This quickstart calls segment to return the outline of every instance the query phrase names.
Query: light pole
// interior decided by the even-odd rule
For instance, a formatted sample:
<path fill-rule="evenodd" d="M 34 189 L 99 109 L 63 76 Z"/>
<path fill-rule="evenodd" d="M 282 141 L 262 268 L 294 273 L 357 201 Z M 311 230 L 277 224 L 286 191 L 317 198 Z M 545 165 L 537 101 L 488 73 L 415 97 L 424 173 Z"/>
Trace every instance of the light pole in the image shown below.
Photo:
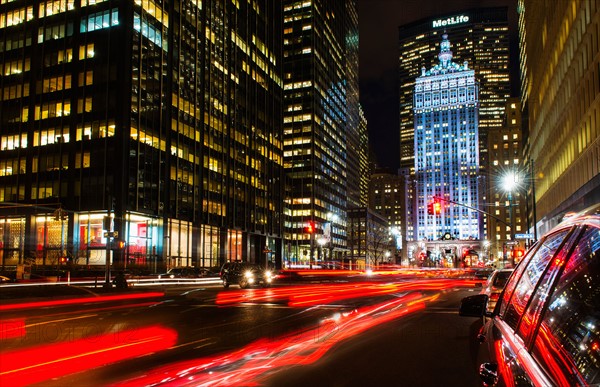
<path fill-rule="evenodd" d="M 508 171 L 502 178 L 502 186 L 507 195 L 509 210 L 510 235 L 511 249 L 511 260 L 514 265 L 514 258 L 513 254 L 515 237 L 514 228 L 513 200 L 513 193 L 518 187 L 520 182 L 518 174 L 513 171 Z M 506 254 L 502 259 L 506 260 Z"/>
<path fill-rule="evenodd" d="M 338 221 L 339 217 L 337 214 L 330 212 L 327 213 L 327 218 L 329 222 L 328 233 L 328 237 L 326 234 L 326 238 L 327 236 L 329 240 L 329 260 L 334 261 L 333 253 L 334 249 L 334 240 L 333 235 L 334 223 Z"/>

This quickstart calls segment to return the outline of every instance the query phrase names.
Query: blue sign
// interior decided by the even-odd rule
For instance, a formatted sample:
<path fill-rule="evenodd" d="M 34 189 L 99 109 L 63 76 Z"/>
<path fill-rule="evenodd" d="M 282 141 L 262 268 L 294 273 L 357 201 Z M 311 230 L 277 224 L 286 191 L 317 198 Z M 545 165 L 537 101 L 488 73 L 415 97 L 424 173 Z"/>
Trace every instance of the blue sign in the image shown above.
<path fill-rule="evenodd" d="M 533 239 L 533 234 L 527 233 L 525 234 L 515 234 L 515 238 L 518 239 Z"/>

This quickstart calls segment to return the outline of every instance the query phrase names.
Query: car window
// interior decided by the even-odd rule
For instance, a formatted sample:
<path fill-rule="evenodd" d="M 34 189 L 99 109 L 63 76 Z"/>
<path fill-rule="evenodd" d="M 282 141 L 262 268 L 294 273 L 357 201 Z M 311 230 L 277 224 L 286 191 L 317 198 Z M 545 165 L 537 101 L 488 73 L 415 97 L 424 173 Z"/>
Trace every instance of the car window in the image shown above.
<path fill-rule="evenodd" d="M 584 385 L 600 383 L 600 229 L 590 228 L 585 232 L 568 261 L 554 291 L 550 297 L 548 308 L 543 317 L 533 345 L 533 357 L 540 363 L 544 364 L 558 383 L 562 385 Z"/>
<path fill-rule="evenodd" d="M 526 311 L 522 318 L 517 329 L 517 334 L 522 337 L 527 344 L 532 336 L 542 310 L 549 295 L 552 291 L 556 278 L 568 255 L 572 248 L 573 242 L 577 240 L 579 232 L 575 232 L 570 235 L 559 251 L 554 254 L 547 271 L 542 276 L 537 288 L 532 296 Z"/>
<path fill-rule="evenodd" d="M 528 264 L 531 258 L 537 250 L 540 244 L 538 243 L 528 251 L 526 256 L 519 263 L 515 269 L 513 276 L 513 280 L 507 283 L 499 301 L 500 314 L 503 315 L 504 314 L 509 301 L 513 293 L 517 283 Z"/>
<path fill-rule="evenodd" d="M 565 229 L 551 235 L 543 241 L 524 269 L 523 273 L 519 279 L 517 284 L 508 303 L 502 306 L 505 308 L 503 315 L 505 321 L 512 329 L 516 328 L 518 322 L 525 309 L 538 280 L 543 273 L 555 253 L 568 233 L 570 229 Z"/>

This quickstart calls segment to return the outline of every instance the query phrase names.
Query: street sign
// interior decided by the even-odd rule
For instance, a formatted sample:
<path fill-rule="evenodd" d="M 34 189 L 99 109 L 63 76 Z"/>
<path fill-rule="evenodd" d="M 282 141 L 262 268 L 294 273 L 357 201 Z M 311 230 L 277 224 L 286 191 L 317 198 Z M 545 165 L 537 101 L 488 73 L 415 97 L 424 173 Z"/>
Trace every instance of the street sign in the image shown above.
<path fill-rule="evenodd" d="M 533 239 L 533 234 L 529 233 L 525 233 L 523 234 L 515 234 L 515 238 L 518 239 Z"/>

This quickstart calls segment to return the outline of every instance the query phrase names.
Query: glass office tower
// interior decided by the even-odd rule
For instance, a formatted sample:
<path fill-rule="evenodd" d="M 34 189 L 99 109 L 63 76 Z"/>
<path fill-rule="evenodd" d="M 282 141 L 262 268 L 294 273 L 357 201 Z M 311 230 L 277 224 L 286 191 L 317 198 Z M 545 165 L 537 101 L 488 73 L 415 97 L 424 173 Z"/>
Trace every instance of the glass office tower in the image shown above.
<path fill-rule="evenodd" d="M 415 153 L 415 167 L 416 231 L 414 236 L 416 240 L 438 240 L 444 235 L 449 235 L 453 238 L 462 240 L 481 239 L 481 217 L 477 210 L 480 204 L 479 173 L 479 85 L 475 78 L 475 71 L 470 69 L 466 61 L 461 65 L 452 61 L 453 56 L 447 34 L 443 34 L 438 57 L 439 63 L 429 70 L 422 68 L 421 76 L 417 78 L 414 91 Z M 428 204 L 434 201 L 437 196 L 442 208 L 439 213 L 433 214 L 428 213 Z"/>
<path fill-rule="evenodd" d="M 15 0 L 0 3 L 0 63 L 2 70 L 0 113 L 0 203 L 5 203 L 0 214 L 0 254 L 3 267 L 27 263 L 54 265 L 65 255 L 71 264 L 104 265 L 111 254 L 116 264 L 139 265 L 156 270 L 158 266 L 215 266 L 227 260 L 270 261 L 281 259 L 283 224 L 283 168 L 281 46 L 282 10 L 280 1 L 143 1 L 63 0 L 41 1 Z"/>
<path fill-rule="evenodd" d="M 358 104 L 358 63 L 357 59 L 358 41 L 356 4 L 355 0 L 339 1 L 318 0 L 301 2 L 286 0 L 284 4 L 284 152 L 286 175 L 288 179 L 288 213 L 286 253 L 290 263 L 296 265 L 308 265 L 323 259 L 338 259 L 345 249 L 346 239 L 347 210 L 351 202 L 360 200 L 360 196 L 348 191 L 355 187 L 360 187 L 359 179 L 350 174 L 359 174 L 359 169 L 351 166 L 359 165 L 357 147 L 361 138 L 359 134 L 360 116 Z"/>

